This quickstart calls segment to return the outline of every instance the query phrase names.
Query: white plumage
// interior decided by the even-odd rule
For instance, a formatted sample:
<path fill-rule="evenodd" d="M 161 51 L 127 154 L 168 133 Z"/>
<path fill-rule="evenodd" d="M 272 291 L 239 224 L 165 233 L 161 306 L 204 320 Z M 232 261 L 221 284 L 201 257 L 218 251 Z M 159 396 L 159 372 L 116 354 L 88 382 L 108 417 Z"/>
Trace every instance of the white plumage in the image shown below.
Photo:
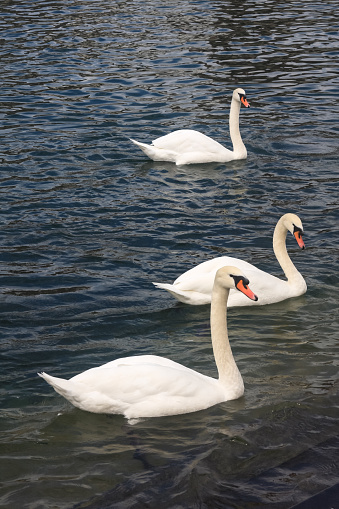
<path fill-rule="evenodd" d="M 178 130 L 166 135 L 153 140 L 151 145 L 130 139 L 136 145 L 151 159 L 155 161 L 162 161 L 173 162 L 179 165 L 198 164 L 203 163 L 218 162 L 222 163 L 240 159 L 246 159 L 247 155 L 247 151 L 240 134 L 239 127 L 239 117 L 241 102 L 245 107 L 249 107 L 246 97 L 245 90 L 238 88 L 233 92 L 229 119 L 230 136 L 233 146 L 233 150 L 229 150 L 213 139 L 197 131 L 190 129 L 186 129 Z"/>
<path fill-rule="evenodd" d="M 56 391 L 78 408 L 96 413 L 122 414 L 130 419 L 180 414 L 204 409 L 221 402 L 238 398 L 243 394 L 244 389 L 243 380 L 234 360 L 228 338 L 226 319 L 226 308 L 229 288 L 237 288 L 251 299 L 258 299 L 248 287 L 248 279 L 235 267 L 223 267 L 216 273 L 211 308 L 211 333 L 213 350 L 219 377 L 218 379 L 211 378 L 166 358 L 150 355 L 122 358 L 88 370 L 67 380 L 51 376 L 45 373 L 39 373 Z"/>
<path fill-rule="evenodd" d="M 227 307 L 272 304 L 293 297 L 300 296 L 306 292 L 307 286 L 305 281 L 292 262 L 286 250 L 286 237 L 288 230 L 294 235 L 300 248 L 304 249 L 304 243 L 302 239 L 303 227 L 301 221 L 297 215 L 289 213 L 282 216 L 276 225 L 273 237 L 273 249 L 277 259 L 286 276 L 286 282 L 266 272 L 243 260 L 227 256 L 218 257 L 204 262 L 198 265 L 179 276 L 172 284 L 154 282 L 153 284 L 158 288 L 167 290 L 178 300 L 186 304 L 199 305 L 210 303 L 215 274 L 220 267 L 227 265 L 234 265 L 244 272 L 250 280 L 253 291 L 260 296 L 260 300 L 257 302 L 246 299 L 241 293 L 231 290 L 227 305 Z"/>

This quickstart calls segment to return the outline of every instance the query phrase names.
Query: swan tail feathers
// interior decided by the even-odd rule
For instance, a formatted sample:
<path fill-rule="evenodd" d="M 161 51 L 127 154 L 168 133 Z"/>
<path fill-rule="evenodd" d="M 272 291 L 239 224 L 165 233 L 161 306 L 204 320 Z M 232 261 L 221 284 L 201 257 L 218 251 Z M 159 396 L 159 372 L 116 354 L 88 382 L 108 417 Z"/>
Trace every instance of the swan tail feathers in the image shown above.
<path fill-rule="evenodd" d="M 54 377 L 46 373 L 42 372 L 37 374 L 42 378 L 49 384 L 53 387 L 55 391 L 67 399 L 69 398 L 71 393 L 72 393 L 72 385 L 73 385 L 71 381 L 60 378 Z"/>
<path fill-rule="evenodd" d="M 181 290 L 177 288 L 172 284 L 161 283 L 153 282 L 152 284 L 157 288 L 165 290 L 169 292 L 175 297 L 180 300 L 179 297 L 180 296 L 185 296 L 186 294 L 186 292 Z"/>
<path fill-rule="evenodd" d="M 157 288 L 165 290 L 169 292 L 174 298 L 183 303 L 188 304 L 204 304 L 206 300 L 206 296 L 198 294 L 198 293 L 190 291 L 181 290 L 174 285 L 170 284 L 160 283 L 152 282 Z M 198 300 L 195 302 L 195 298 Z M 209 301 L 210 303 L 210 298 Z"/>
<path fill-rule="evenodd" d="M 155 160 L 157 160 L 153 158 L 157 157 L 156 156 L 156 151 L 154 146 L 139 142 L 133 139 L 131 139 L 129 140 L 133 143 L 143 151 L 150 159 Z"/>
<path fill-rule="evenodd" d="M 163 149 L 152 144 L 153 145 L 142 143 L 130 138 L 130 141 L 140 148 L 151 160 L 156 161 L 160 161 L 175 162 L 177 155 L 174 151 L 170 150 Z"/>
<path fill-rule="evenodd" d="M 164 283 L 152 282 L 153 285 L 158 288 L 167 290 L 170 291 L 168 290 L 173 290 L 173 285 Z"/>
<path fill-rule="evenodd" d="M 148 151 L 150 147 L 151 146 L 144 143 L 139 142 L 131 138 L 130 137 L 130 141 L 137 146 L 142 150 L 145 152 L 147 149 Z"/>

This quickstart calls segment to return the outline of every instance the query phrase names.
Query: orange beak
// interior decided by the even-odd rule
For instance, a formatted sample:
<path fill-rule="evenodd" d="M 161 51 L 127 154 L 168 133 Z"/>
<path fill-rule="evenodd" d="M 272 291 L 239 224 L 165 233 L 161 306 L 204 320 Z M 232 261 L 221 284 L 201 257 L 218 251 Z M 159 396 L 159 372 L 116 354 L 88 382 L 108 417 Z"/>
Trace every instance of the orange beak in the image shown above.
<path fill-rule="evenodd" d="M 241 99 L 242 104 L 246 107 L 250 107 L 250 105 L 247 100 L 244 96 L 241 96 L 240 101 Z"/>
<path fill-rule="evenodd" d="M 248 285 L 245 284 L 243 279 L 239 279 L 239 280 L 236 284 L 236 288 L 244 294 L 249 298 L 254 301 L 258 301 L 258 297 L 252 292 L 248 286 Z"/>
<path fill-rule="evenodd" d="M 305 245 L 301 235 L 301 232 L 298 230 L 294 232 L 294 235 L 296 239 L 298 244 L 301 249 L 305 249 Z"/>

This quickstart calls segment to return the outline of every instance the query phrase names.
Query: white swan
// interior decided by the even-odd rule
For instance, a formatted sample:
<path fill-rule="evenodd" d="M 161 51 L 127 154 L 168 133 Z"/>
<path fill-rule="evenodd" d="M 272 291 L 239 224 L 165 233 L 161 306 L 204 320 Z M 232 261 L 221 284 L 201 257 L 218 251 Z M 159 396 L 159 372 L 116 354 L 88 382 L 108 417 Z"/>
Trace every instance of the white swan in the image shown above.
<path fill-rule="evenodd" d="M 214 278 L 217 270 L 224 265 L 234 265 L 245 272 L 249 277 L 254 292 L 261 296 L 260 301 L 256 302 L 247 300 L 239 293 L 231 290 L 228 302 L 228 307 L 252 305 L 262 305 L 274 303 L 293 297 L 300 296 L 306 292 L 307 286 L 305 281 L 292 262 L 287 252 L 286 245 L 286 236 L 288 230 L 294 235 L 301 249 L 306 248 L 302 239 L 303 229 L 301 221 L 297 215 L 289 213 L 280 218 L 275 228 L 273 238 L 273 249 L 276 257 L 285 274 L 287 281 L 282 280 L 266 272 L 243 260 L 227 256 L 218 257 L 202 263 L 184 273 L 175 280 L 173 284 L 153 283 L 156 287 L 167 290 L 178 300 L 186 304 L 197 305 L 207 304 L 211 302 L 211 296 Z"/>
<path fill-rule="evenodd" d="M 246 159 L 247 155 L 247 151 L 240 134 L 239 127 L 239 117 L 241 102 L 245 107 L 249 107 L 245 92 L 242 88 L 236 88 L 233 93 L 230 111 L 229 122 L 230 135 L 233 146 L 233 151 L 227 149 L 211 138 L 197 131 L 188 129 L 178 130 L 154 140 L 151 145 L 139 142 L 132 139 L 130 140 L 141 149 L 148 157 L 154 161 L 163 161 L 174 162 L 178 165 L 183 165 L 204 163 L 217 162 L 222 163 L 240 159 Z"/>
<path fill-rule="evenodd" d="M 181 414 L 204 409 L 221 402 L 238 398 L 244 393 L 243 380 L 233 357 L 227 334 L 226 311 L 227 300 L 230 288 L 236 288 L 252 299 L 258 299 L 248 287 L 249 281 L 237 267 L 223 267 L 217 272 L 213 289 L 211 312 L 211 333 L 213 349 L 219 377 L 218 379 L 211 378 L 166 358 L 150 355 L 122 358 L 88 370 L 68 380 L 54 377 L 44 373 L 37 373 L 43 378 L 60 394 L 78 408 L 96 413 L 122 414 L 129 419 Z"/>

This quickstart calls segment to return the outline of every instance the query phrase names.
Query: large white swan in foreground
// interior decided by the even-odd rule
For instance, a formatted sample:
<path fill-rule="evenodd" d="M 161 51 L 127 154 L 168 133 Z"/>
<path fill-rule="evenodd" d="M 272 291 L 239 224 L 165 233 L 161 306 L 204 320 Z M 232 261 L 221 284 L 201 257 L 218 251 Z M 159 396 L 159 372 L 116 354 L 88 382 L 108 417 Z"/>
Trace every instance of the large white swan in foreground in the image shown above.
<path fill-rule="evenodd" d="M 306 292 L 307 286 L 305 281 L 292 262 L 287 252 L 286 245 L 286 237 L 288 230 L 294 235 L 301 249 L 306 248 L 302 239 L 303 229 L 302 222 L 296 214 L 288 213 L 280 218 L 275 228 L 273 238 L 273 248 L 276 258 L 285 274 L 287 281 L 282 280 L 266 272 L 243 260 L 227 256 L 218 257 L 202 263 L 184 273 L 175 280 L 173 284 L 153 283 L 156 287 L 167 290 L 178 300 L 186 304 L 199 305 L 210 303 L 214 278 L 217 270 L 224 265 L 234 265 L 245 272 L 249 278 L 254 292 L 261 296 L 258 302 L 250 301 L 238 292 L 231 291 L 228 301 L 228 307 L 252 305 L 262 305 L 274 303 L 293 297 L 300 296 Z"/>
<path fill-rule="evenodd" d="M 247 151 L 240 134 L 239 127 L 239 116 L 241 104 L 248 108 L 249 106 L 244 89 L 236 88 L 233 93 L 230 111 L 229 122 L 230 135 L 233 146 L 233 151 L 226 148 L 211 138 L 197 131 L 187 129 L 175 131 L 169 134 L 156 139 L 150 145 L 131 139 L 148 157 L 154 161 L 164 161 L 173 162 L 179 165 L 197 164 L 202 163 L 218 162 L 222 163 L 247 158 Z"/>
<path fill-rule="evenodd" d="M 44 373 L 39 373 L 55 390 L 78 408 L 96 413 L 122 414 L 129 419 L 136 419 L 142 417 L 153 417 L 186 413 L 204 409 L 224 401 L 236 399 L 243 395 L 244 389 L 243 380 L 233 357 L 228 338 L 226 316 L 226 309 L 229 289 L 238 289 L 251 299 L 258 299 L 248 287 L 249 281 L 237 267 L 223 267 L 216 273 L 213 291 L 211 309 L 211 333 L 213 350 L 219 378 L 215 379 L 204 375 L 166 358 L 150 355 L 122 358 L 88 370 L 68 380 L 54 377 Z"/>

